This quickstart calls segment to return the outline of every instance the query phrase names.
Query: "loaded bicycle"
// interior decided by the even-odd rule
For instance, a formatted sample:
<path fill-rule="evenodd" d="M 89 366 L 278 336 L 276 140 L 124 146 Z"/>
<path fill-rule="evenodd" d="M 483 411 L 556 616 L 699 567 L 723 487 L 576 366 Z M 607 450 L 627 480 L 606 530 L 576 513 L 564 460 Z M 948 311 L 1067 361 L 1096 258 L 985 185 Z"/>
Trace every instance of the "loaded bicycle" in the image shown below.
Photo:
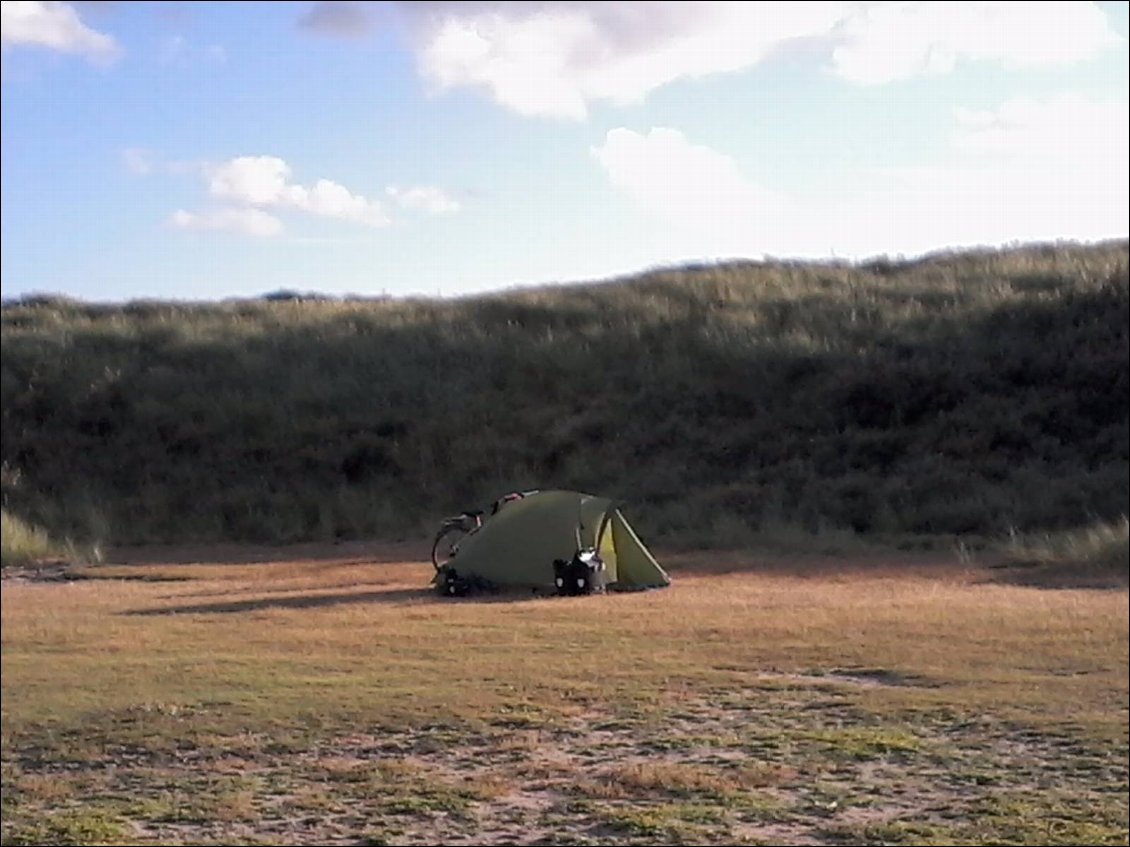
<path fill-rule="evenodd" d="M 480 590 L 490 588 L 484 581 L 462 576 L 456 570 L 454 565 L 460 546 L 465 540 L 483 527 L 486 514 L 485 510 L 467 510 L 442 520 L 433 541 L 431 557 L 436 573 L 435 583 L 442 593 L 455 596 L 464 594 L 476 589 Z M 537 491 L 510 492 L 493 502 L 489 515 L 494 515 L 508 503 L 522 498 Z"/>

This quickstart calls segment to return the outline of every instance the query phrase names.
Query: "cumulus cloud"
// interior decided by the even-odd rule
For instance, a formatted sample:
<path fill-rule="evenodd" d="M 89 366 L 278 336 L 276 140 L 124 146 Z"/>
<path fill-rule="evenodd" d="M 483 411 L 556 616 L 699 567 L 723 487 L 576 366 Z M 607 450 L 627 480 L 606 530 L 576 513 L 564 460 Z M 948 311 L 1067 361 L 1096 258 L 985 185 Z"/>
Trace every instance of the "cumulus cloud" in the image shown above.
<path fill-rule="evenodd" d="M 124 165 L 135 174 L 150 174 L 159 168 L 170 173 L 193 173 L 204 178 L 209 196 L 222 205 L 218 210 L 199 213 L 178 210 L 169 221 L 181 229 L 225 230 L 258 236 L 276 235 L 284 225 L 275 215 L 289 212 L 342 221 L 378 228 L 391 224 L 392 220 L 382 202 L 354 192 L 337 182 L 324 178 L 305 185 L 293 180 L 291 167 L 283 158 L 268 155 L 236 157 L 219 164 L 211 163 L 161 162 L 153 152 L 143 148 L 128 148 L 122 154 Z M 460 204 L 440 188 L 434 186 L 388 187 L 384 190 L 389 202 L 403 209 L 439 215 L 459 211 Z"/>
<path fill-rule="evenodd" d="M 113 61 L 120 53 L 120 49 L 112 37 L 87 27 L 70 4 L 63 2 L 39 2 L 35 0 L 4 0 L 0 5 L 0 41 L 5 49 L 11 46 L 36 46 L 84 56 L 93 61 L 100 62 Z"/>
<path fill-rule="evenodd" d="M 194 230 L 229 231 L 256 237 L 270 237 L 280 234 L 284 226 L 279 219 L 259 209 L 253 208 L 226 208 L 202 213 L 196 213 L 183 210 L 178 210 L 171 215 L 169 221 L 171 225 L 179 229 Z"/>
<path fill-rule="evenodd" d="M 573 3 L 447 4 L 407 4 L 417 30 L 419 66 L 423 75 L 442 89 L 464 85 L 486 87 L 498 102 L 522 114 L 567 119 L 585 118 L 590 102 L 604 100 L 619 104 L 637 102 L 656 88 L 679 78 L 734 71 L 753 65 L 789 39 L 827 32 L 842 14 L 846 3 L 754 4 L 715 2 L 676 3 L 650 2 Z"/>
<path fill-rule="evenodd" d="M 307 13 L 300 18 L 298 24 L 300 28 L 316 34 L 349 38 L 363 37 L 371 32 L 374 27 L 372 11 L 364 4 L 359 2 L 341 2 L 341 0 L 325 0 L 315 4 Z"/>
<path fill-rule="evenodd" d="M 308 187 L 290 181 L 291 168 L 283 159 L 272 156 L 243 156 L 209 169 L 209 191 L 214 197 L 242 205 L 297 210 L 317 216 L 339 219 L 376 227 L 383 226 L 390 222 L 380 203 L 353 193 L 343 186 L 330 180 L 322 179 Z"/>
<path fill-rule="evenodd" d="M 423 2 L 399 4 L 413 35 L 419 71 L 440 90 L 461 87 L 484 88 L 499 104 L 525 116 L 583 120 L 594 103 L 629 104 L 639 102 L 655 89 L 674 81 L 749 69 L 797 42 L 827 59 L 832 72 L 853 83 L 870 84 L 951 71 L 962 60 L 992 61 L 1013 68 L 1086 59 L 1119 41 L 1102 10 L 1092 3 L 1060 2 L 1025 4 L 1002 2 L 819 2 L 779 4 L 711 2 L 581 2 Z"/>
<path fill-rule="evenodd" d="M 709 147 L 691 143 L 680 131 L 669 128 L 652 128 L 646 136 L 621 126 L 608 132 L 602 145 L 591 148 L 591 154 L 604 170 L 611 184 L 644 209 L 686 226 L 714 230 L 720 227 L 729 228 L 735 223 L 743 226 L 763 211 L 769 201 L 768 194 L 744 176 L 732 158 Z"/>
<path fill-rule="evenodd" d="M 833 50 L 832 65 L 837 74 L 857 84 L 879 84 L 916 76 L 949 73 L 962 61 L 995 62 L 1010 69 L 1067 63 L 1088 58 L 1120 42 L 1101 8 L 1092 3 L 1068 2 L 1015 3 L 1011 2 L 895 2 L 865 5 L 844 21 L 841 32 L 843 43 Z"/>
<path fill-rule="evenodd" d="M 271 156 L 244 156 L 234 158 L 223 164 L 210 168 L 209 190 L 212 195 L 254 205 L 277 205 L 282 203 L 286 197 L 291 170 L 288 164 L 280 158 Z"/>
<path fill-rule="evenodd" d="M 461 208 L 459 202 L 438 187 L 430 186 L 420 186 L 405 188 L 394 186 L 387 186 L 385 194 L 402 208 L 434 214 L 442 214 L 456 212 Z"/>

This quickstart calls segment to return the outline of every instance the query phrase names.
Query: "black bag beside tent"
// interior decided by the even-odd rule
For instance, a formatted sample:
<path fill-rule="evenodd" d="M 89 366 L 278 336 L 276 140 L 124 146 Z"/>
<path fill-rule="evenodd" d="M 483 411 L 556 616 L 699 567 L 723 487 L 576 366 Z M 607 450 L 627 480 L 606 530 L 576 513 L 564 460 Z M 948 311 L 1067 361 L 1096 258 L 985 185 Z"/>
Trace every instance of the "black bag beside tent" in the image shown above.
<path fill-rule="evenodd" d="M 573 596 L 604 592 L 606 587 L 606 566 L 596 550 L 578 550 L 571 560 L 558 559 L 554 561 L 555 585 L 558 595 Z"/>

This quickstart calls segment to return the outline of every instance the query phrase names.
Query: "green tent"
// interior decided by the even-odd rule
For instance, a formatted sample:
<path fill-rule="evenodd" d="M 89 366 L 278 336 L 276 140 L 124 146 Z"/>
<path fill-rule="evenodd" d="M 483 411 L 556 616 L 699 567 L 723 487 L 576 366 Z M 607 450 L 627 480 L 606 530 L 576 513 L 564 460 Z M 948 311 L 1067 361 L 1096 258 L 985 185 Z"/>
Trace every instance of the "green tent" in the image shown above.
<path fill-rule="evenodd" d="M 610 590 L 639 589 L 666 586 L 671 580 L 633 530 L 621 512 L 617 500 L 571 491 L 538 491 L 506 503 L 476 531 L 463 539 L 451 564 L 463 576 L 477 576 L 497 585 L 555 589 L 555 559 L 571 560 L 579 548 L 597 549 L 605 564 L 605 582 Z"/>

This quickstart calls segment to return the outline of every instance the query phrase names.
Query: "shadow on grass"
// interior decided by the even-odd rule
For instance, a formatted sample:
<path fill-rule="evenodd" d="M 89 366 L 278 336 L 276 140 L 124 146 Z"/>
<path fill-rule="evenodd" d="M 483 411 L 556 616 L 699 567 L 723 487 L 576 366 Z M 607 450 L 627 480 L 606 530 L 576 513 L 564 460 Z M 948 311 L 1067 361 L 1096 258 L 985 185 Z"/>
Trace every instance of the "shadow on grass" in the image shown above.
<path fill-rule="evenodd" d="M 330 594 L 311 594 L 283 597 L 264 597 L 242 600 L 165 606 L 153 608 L 130 610 L 122 613 L 131 616 L 157 616 L 179 614 L 221 614 L 251 612 L 274 609 L 296 609 L 317 608 L 349 604 L 370 603 L 432 602 L 440 599 L 428 588 L 411 588 Z"/>
<path fill-rule="evenodd" d="M 1119 571 L 1103 568 L 1078 568 L 1050 565 L 1046 566 L 1017 564 L 1003 564 L 997 568 L 990 570 L 983 581 L 997 584 L 1055 590 L 1127 590 L 1130 586 L 1130 575 L 1125 570 Z"/>
<path fill-rule="evenodd" d="M 429 561 L 429 547 L 419 542 L 357 541 L 338 542 L 315 542 L 278 545 L 235 543 L 124 546 L 111 548 L 102 562 L 108 565 L 156 565 L 169 564 L 220 565 L 295 562 L 334 562 L 362 564 L 420 563 Z"/>
<path fill-rule="evenodd" d="M 433 604 L 516 602 L 552 598 L 553 594 L 517 590 L 450 598 L 437 594 L 433 588 L 423 587 L 328 594 L 308 594 L 284 597 L 261 597 L 243 600 L 175 605 L 141 609 L 127 610 L 121 614 L 129 616 L 158 616 L 180 614 L 224 614 L 263 611 L 273 609 L 305 609 L 364 603 L 380 604 L 399 603 Z"/>
<path fill-rule="evenodd" d="M 871 577 L 908 576 L 955 578 L 967 572 L 970 567 L 949 550 L 928 550 L 902 551 L 894 549 L 878 548 L 839 553 L 749 548 L 733 550 L 685 550 L 663 551 L 658 556 L 661 565 L 674 577 L 739 575 L 783 577 L 823 580 Z"/>

